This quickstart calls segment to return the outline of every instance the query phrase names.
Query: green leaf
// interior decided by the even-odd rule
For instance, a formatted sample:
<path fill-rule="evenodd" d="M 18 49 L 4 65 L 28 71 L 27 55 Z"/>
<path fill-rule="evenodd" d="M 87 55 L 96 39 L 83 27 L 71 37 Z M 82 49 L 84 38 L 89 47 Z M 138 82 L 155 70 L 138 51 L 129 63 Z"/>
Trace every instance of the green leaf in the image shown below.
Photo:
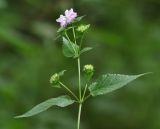
<path fill-rule="evenodd" d="M 61 84 L 55 84 L 57 85 L 53 85 L 50 87 L 57 88 L 63 88 L 59 85 Z"/>
<path fill-rule="evenodd" d="M 65 95 L 66 96 L 60 96 L 56 98 L 52 98 L 45 101 L 32 108 L 31 110 L 22 115 L 14 117 L 17 118 L 29 117 L 37 114 L 38 114 L 46 110 L 52 106 L 56 105 L 57 106 L 61 107 L 65 107 L 74 103 L 74 99 L 73 101 L 69 96 Z"/>
<path fill-rule="evenodd" d="M 64 74 L 67 70 L 63 70 L 57 74 L 60 76 L 63 76 Z"/>
<path fill-rule="evenodd" d="M 84 16 L 80 16 L 76 18 L 73 22 L 73 23 L 81 21 L 85 16 L 84 14 Z"/>
<path fill-rule="evenodd" d="M 80 54 L 84 53 L 93 49 L 92 47 L 87 47 L 83 48 L 80 52 Z"/>
<path fill-rule="evenodd" d="M 63 39 L 63 52 L 64 56 L 69 57 L 74 57 L 75 58 L 79 56 L 79 46 L 70 41 L 68 41 L 64 36 Z"/>
<path fill-rule="evenodd" d="M 89 87 L 90 94 L 93 96 L 101 95 L 104 94 L 109 93 L 120 88 L 124 86 L 130 82 L 134 80 L 139 77 L 143 76 L 144 75 L 149 73 L 143 73 L 145 74 L 133 75 L 129 75 L 113 74 L 106 74 L 99 78 L 96 82 L 92 83 Z"/>

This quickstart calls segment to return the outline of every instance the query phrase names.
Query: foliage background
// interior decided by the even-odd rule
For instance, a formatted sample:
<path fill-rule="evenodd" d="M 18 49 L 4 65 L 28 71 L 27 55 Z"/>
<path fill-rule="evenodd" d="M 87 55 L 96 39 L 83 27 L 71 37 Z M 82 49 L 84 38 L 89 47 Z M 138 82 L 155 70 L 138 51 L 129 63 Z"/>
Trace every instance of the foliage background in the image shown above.
<path fill-rule="evenodd" d="M 160 74 L 160 0 L 72 0 L 4 0 L 0 0 L 0 129 L 75 129 L 77 116 L 77 106 L 75 105 L 62 109 L 55 107 L 35 117 L 24 119 L 13 119 L 14 116 L 23 113 L 38 103 L 51 97 L 56 97 L 64 92 L 51 87 L 48 81 L 52 74 L 63 69 L 67 69 L 64 79 L 67 84 L 71 84 L 73 89 L 77 92 L 77 68 L 76 63 L 71 59 L 66 59 L 61 52 L 61 40 L 55 41 L 56 33 L 58 26 L 55 20 L 65 9 L 73 7 L 81 15 L 86 14 L 85 22 L 91 24 L 91 28 L 85 39 L 85 46 L 94 46 L 94 50 L 83 56 L 82 64 L 90 63 L 94 64 L 96 70 L 95 79 L 102 73 L 110 72 L 111 73 L 137 74 L 151 71 L 155 73 L 137 80 L 129 86 L 104 96 L 100 96 L 89 101 L 84 105 L 82 115 L 82 124 L 81 129 L 160 129 L 160 105 L 159 100 L 160 82 L 159 78 Z"/>

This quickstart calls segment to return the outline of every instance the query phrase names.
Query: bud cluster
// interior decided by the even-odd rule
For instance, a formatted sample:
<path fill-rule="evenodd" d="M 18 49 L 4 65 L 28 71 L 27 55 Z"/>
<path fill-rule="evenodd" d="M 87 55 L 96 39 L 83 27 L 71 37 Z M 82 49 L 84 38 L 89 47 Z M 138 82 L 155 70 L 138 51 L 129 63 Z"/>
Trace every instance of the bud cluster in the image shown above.
<path fill-rule="evenodd" d="M 54 85 L 58 84 L 59 80 L 60 79 L 59 74 L 56 73 L 52 75 L 50 79 L 50 83 Z"/>
<path fill-rule="evenodd" d="M 77 31 L 82 32 L 82 33 L 87 30 L 90 26 L 90 24 L 86 25 L 82 25 L 78 26 Z"/>

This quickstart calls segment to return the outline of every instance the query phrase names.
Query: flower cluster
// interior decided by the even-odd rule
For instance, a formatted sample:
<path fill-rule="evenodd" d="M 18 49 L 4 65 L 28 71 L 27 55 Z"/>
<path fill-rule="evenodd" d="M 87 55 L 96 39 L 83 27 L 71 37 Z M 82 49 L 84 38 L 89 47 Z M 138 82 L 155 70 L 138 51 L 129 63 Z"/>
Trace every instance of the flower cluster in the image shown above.
<path fill-rule="evenodd" d="M 66 10 L 65 13 L 65 15 L 60 15 L 60 17 L 56 20 L 59 24 L 60 23 L 61 28 L 62 27 L 66 27 L 68 24 L 72 23 L 77 16 L 77 13 L 73 11 L 72 7 L 70 10 Z"/>

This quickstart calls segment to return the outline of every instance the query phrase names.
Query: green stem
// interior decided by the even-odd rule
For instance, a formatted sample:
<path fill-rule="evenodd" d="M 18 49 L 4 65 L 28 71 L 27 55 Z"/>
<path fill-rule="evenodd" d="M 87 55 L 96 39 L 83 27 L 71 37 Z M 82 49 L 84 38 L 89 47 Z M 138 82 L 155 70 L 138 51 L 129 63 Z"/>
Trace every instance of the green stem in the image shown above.
<path fill-rule="evenodd" d="M 72 43 L 66 31 L 65 30 L 65 34 L 67 38 L 73 49 L 75 53 L 76 53 L 76 52 L 75 48 L 74 48 Z"/>
<path fill-rule="evenodd" d="M 91 95 L 90 94 L 86 96 L 83 100 L 83 102 L 87 100 Z"/>
<path fill-rule="evenodd" d="M 77 101 L 79 101 L 78 97 L 65 85 L 61 82 L 58 83 L 65 88 Z"/>
<path fill-rule="evenodd" d="M 84 37 L 84 32 L 81 38 L 80 45 L 80 50 L 82 46 L 82 42 Z"/>
<path fill-rule="evenodd" d="M 67 38 L 69 41 L 70 43 L 71 41 L 66 31 L 65 30 L 65 34 Z"/>
<path fill-rule="evenodd" d="M 81 114 L 82 104 L 80 102 L 79 107 L 78 116 L 77 125 L 77 129 L 81 129 L 80 128 Z"/>
<path fill-rule="evenodd" d="M 80 62 L 80 58 L 79 56 L 77 60 L 78 66 L 78 76 L 79 90 L 79 109 L 78 114 L 77 125 L 77 129 L 80 129 L 81 113 L 82 105 L 82 100 L 83 102 L 82 98 L 81 89 L 81 69 Z M 74 27 L 72 27 L 73 34 L 75 42 L 75 44 L 77 44 L 76 39 L 76 37 Z"/>
<path fill-rule="evenodd" d="M 82 100 L 84 100 L 87 89 L 88 85 L 86 84 L 85 88 L 83 93 Z"/>
<path fill-rule="evenodd" d="M 78 56 L 78 76 L 79 80 L 78 78 L 79 82 L 78 80 L 79 84 L 79 98 L 81 102 L 81 73 L 80 62 L 80 58 Z"/>
<path fill-rule="evenodd" d="M 73 34 L 74 36 L 75 44 L 77 44 L 76 39 L 76 37 L 74 27 L 72 27 Z"/>

